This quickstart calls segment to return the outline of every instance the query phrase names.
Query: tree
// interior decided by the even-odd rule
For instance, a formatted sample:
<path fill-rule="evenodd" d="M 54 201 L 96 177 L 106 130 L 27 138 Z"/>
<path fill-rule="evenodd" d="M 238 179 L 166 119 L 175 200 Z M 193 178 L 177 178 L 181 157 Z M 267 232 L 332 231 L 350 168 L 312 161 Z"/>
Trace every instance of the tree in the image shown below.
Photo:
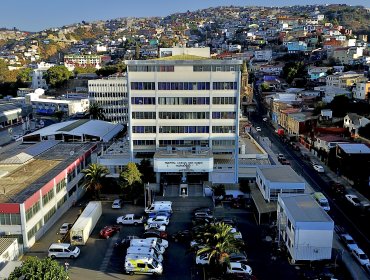
<path fill-rule="evenodd" d="M 45 78 L 48 84 L 55 88 L 62 86 L 67 80 L 73 76 L 72 72 L 70 72 L 67 68 L 67 67 L 61 65 L 57 65 L 50 68 L 46 71 Z"/>
<path fill-rule="evenodd" d="M 120 175 L 120 178 L 125 186 L 131 186 L 136 182 L 140 183 L 142 182 L 141 177 L 142 175 L 139 170 L 136 164 L 130 161 Z"/>
<path fill-rule="evenodd" d="M 56 261 L 49 258 L 40 259 L 36 257 L 29 257 L 23 262 L 22 266 L 16 268 L 9 276 L 8 280 L 16 280 L 20 279 L 29 280 L 64 280 L 69 279 L 68 273 L 65 270 L 63 266 Z"/>
<path fill-rule="evenodd" d="M 350 111 L 348 110 L 350 107 L 350 101 L 347 96 L 343 95 L 337 95 L 339 96 L 335 96 L 331 103 L 329 104 L 329 108 L 332 109 L 334 118 L 335 117 L 343 117 Z"/>
<path fill-rule="evenodd" d="M 31 77 L 32 69 L 30 68 L 25 68 L 21 70 L 18 73 L 17 77 L 17 81 L 24 83 L 29 82 L 31 81 Z"/>
<path fill-rule="evenodd" d="M 205 227 L 203 231 L 198 232 L 196 236 L 196 240 L 201 240 L 204 246 L 200 249 L 194 248 L 196 251 L 196 255 L 207 254 L 209 259 L 209 264 L 215 268 L 221 268 L 225 273 L 225 266 L 229 261 L 229 255 L 232 253 L 239 253 L 244 245 L 243 241 L 239 239 L 235 238 L 235 234 L 231 231 L 233 230 L 232 226 L 224 223 L 216 223 Z"/>
<path fill-rule="evenodd" d="M 90 164 L 88 168 L 81 171 L 85 174 L 84 182 L 84 186 L 86 189 L 94 192 L 96 197 L 99 198 L 100 192 L 103 187 L 104 183 L 103 182 L 105 177 L 109 174 L 109 170 L 106 167 L 99 164 L 93 163 L 94 164 Z"/>
<path fill-rule="evenodd" d="M 91 105 L 90 103 L 89 110 L 90 118 L 95 119 L 105 120 L 105 117 L 103 112 L 103 108 L 100 107 L 98 103 L 92 103 Z"/>
<path fill-rule="evenodd" d="M 284 65 L 283 70 L 283 76 L 289 84 L 296 78 L 304 78 L 306 75 L 305 66 L 304 62 L 300 61 L 296 62 L 289 62 Z"/>

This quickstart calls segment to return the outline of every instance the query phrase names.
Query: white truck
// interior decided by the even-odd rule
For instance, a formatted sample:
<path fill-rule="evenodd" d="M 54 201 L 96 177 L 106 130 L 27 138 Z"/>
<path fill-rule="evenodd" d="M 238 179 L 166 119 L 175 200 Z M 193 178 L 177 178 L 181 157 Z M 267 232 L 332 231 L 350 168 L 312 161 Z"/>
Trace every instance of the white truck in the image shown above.
<path fill-rule="evenodd" d="M 121 216 L 116 219 L 116 223 L 118 224 L 122 224 L 122 225 L 126 224 L 131 225 L 135 225 L 142 224 L 144 221 L 144 217 L 142 216 L 138 216 L 134 214 L 126 214 L 125 216 Z"/>
<path fill-rule="evenodd" d="M 77 220 L 74 224 L 70 231 L 70 241 L 72 245 L 85 245 L 89 237 L 97 222 L 102 214 L 102 206 L 100 201 L 91 201 L 86 207 Z"/>
<path fill-rule="evenodd" d="M 166 211 L 172 213 L 172 202 L 170 201 L 154 201 L 150 206 L 145 208 L 145 212 L 148 213 L 152 213 L 160 211 Z"/>

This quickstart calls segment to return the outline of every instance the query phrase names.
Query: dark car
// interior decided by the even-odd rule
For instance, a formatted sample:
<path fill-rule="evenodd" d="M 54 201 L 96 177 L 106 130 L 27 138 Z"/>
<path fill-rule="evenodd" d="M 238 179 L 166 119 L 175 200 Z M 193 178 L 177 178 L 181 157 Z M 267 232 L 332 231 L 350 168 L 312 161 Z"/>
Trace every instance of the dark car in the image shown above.
<path fill-rule="evenodd" d="M 166 239 L 166 241 L 168 237 L 168 233 L 164 231 L 152 230 L 152 229 L 147 231 L 143 233 L 144 238 L 152 237 Z"/>
<path fill-rule="evenodd" d="M 193 217 L 192 220 L 192 224 L 195 226 L 201 225 L 205 225 L 213 223 L 215 221 L 214 218 L 202 217 Z"/>
<path fill-rule="evenodd" d="M 120 231 L 120 227 L 115 225 L 111 226 L 106 226 L 102 229 L 100 230 L 99 235 L 99 236 L 103 238 L 108 239 L 115 234 L 115 233 Z"/>
<path fill-rule="evenodd" d="M 118 249 L 124 249 L 129 247 L 130 245 L 131 240 L 136 239 L 140 239 L 140 237 L 136 236 L 128 236 L 122 239 L 119 239 L 115 242 L 114 247 Z"/>
<path fill-rule="evenodd" d="M 223 217 L 221 218 L 220 218 L 216 221 L 218 222 L 227 224 L 232 226 L 233 227 L 237 226 L 236 225 L 236 220 L 232 217 Z"/>
<path fill-rule="evenodd" d="M 330 181 L 329 184 L 330 191 L 335 195 L 339 197 L 343 197 L 344 199 L 344 195 L 347 194 L 345 187 L 343 184 L 335 182 L 336 181 Z"/>
<path fill-rule="evenodd" d="M 188 241 L 192 240 L 193 236 L 192 232 L 189 230 L 182 230 L 184 231 L 179 231 L 171 236 L 172 239 L 176 242 L 190 242 Z"/>
<path fill-rule="evenodd" d="M 247 264 L 247 256 L 245 252 L 240 252 L 242 253 L 231 253 L 229 256 L 229 261 L 232 262 L 239 262 L 245 264 Z"/>
<path fill-rule="evenodd" d="M 193 210 L 193 214 L 195 214 L 197 212 L 205 212 L 212 213 L 212 210 L 210 208 L 206 207 L 198 207 L 200 208 L 196 208 Z"/>

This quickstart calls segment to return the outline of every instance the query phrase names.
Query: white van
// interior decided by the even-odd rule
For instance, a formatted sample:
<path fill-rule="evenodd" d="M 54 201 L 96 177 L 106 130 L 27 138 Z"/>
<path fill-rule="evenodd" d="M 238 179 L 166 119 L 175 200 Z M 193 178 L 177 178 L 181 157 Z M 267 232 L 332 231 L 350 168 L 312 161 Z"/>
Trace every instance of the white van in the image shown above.
<path fill-rule="evenodd" d="M 168 204 L 153 204 L 150 206 L 145 208 L 145 212 L 148 213 L 154 213 L 160 211 L 166 211 L 172 213 L 172 206 Z"/>
<path fill-rule="evenodd" d="M 162 255 L 157 253 L 153 248 L 149 247 L 141 247 L 143 246 L 138 247 L 134 247 L 130 246 L 127 250 L 127 254 L 144 255 L 149 255 L 156 260 L 156 261 L 161 262 L 163 261 L 163 257 Z"/>
<path fill-rule="evenodd" d="M 155 241 L 157 244 L 165 248 L 168 248 L 168 241 L 160 238 L 156 238 L 152 237 L 154 238 L 145 238 L 145 240 Z"/>
<path fill-rule="evenodd" d="M 130 241 L 130 246 L 135 247 L 147 247 L 155 249 L 157 253 L 162 254 L 165 252 L 165 248 L 164 247 L 159 245 L 156 241 L 144 239 L 134 239 Z"/>
<path fill-rule="evenodd" d="M 80 253 L 80 249 L 79 248 L 68 243 L 52 243 L 48 250 L 48 257 L 53 258 L 51 259 L 58 258 L 72 258 L 70 259 L 76 258 L 78 257 Z"/>
<path fill-rule="evenodd" d="M 172 206 L 172 201 L 155 201 L 151 204 L 154 205 L 165 205 Z"/>
<path fill-rule="evenodd" d="M 161 275 L 163 272 L 163 268 L 162 264 L 158 262 L 154 259 L 148 256 L 139 255 L 135 255 L 127 254 L 125 260 L 125 269 L 126 273 L 131 274 L 129 275 L 138 274 Z"/>

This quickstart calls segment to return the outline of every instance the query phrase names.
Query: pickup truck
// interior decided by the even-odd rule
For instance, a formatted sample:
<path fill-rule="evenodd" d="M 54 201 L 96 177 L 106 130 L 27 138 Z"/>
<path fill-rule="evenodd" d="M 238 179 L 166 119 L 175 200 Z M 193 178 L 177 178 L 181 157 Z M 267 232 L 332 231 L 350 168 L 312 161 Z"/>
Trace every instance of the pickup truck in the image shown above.
<path fill-rule="evenodd" d="M 138 216 L 134 214 L 126 214 L 125 216 L 121 216 L 117 218 L 116 223 L 118 224 L 122 224 L 122 225 L 126 224 L 131 225 L 135 225 L 142 224 L 144 221 L 144 217 L 142 216 Z"/>

